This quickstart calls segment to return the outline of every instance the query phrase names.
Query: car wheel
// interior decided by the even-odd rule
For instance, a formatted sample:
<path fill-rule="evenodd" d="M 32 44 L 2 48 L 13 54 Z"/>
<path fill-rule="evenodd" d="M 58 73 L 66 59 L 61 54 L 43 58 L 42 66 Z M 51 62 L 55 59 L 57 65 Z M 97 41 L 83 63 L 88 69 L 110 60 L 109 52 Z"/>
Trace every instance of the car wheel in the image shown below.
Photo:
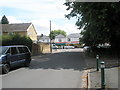
<path fill-rule="evenodd" d="M 7 74 L 10 70 L 10 65 L 8 64 L 4 64 L 2 72 L 4 73 L 2 74 Z"/>
<path fill-rule="evenodd" d="M 25 67 L 29 67 L 31 60 L 25 60 L 25 64 L 24 65 Z"/>

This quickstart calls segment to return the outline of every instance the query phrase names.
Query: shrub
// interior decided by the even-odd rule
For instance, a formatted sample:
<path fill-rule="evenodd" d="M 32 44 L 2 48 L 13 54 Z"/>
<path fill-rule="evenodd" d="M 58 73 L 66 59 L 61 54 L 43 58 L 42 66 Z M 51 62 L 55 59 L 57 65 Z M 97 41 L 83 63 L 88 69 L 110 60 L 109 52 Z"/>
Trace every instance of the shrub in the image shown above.
<path fill-rule="evenodd" d="M 31 39 L 29 37 L 25 36 L 21 36 L 17 34 L 13 34 L 15 35 L 3 35 L 1 40 L 0 41 L 2 42 L 2 46 L 13 45 L 24 45 L 28 46 L 31 51 L 32 49 L 32 43 L 33 43 Z"/>

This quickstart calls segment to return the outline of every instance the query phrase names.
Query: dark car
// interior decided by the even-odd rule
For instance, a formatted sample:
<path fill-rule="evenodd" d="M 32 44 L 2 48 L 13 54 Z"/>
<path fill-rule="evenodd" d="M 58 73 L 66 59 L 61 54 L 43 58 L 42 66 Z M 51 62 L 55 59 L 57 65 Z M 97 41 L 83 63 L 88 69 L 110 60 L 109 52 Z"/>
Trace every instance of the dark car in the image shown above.
<path fill-rule="evenodd" d="M 11 68 L 18 66 L 23 65 L 27 67 L 28 67 L 31 61 L 31 54 L 29 48 L 26 46 L 20 45 L 17 45 L 13 46 L 0 46 L 0 67 L 2 71 L 2 73 L 6 73 L 5 74 L 9 72 Z"/>

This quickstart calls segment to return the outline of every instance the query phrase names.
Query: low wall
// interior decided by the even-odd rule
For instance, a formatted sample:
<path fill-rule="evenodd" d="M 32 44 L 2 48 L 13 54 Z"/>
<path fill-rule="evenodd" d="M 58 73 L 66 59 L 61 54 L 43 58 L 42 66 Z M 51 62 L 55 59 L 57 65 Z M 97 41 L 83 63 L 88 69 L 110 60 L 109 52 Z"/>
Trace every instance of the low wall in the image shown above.
<path fill-rule="evenodd" d="M 49 53 L 50 51 L 50 45 L 46 43 L 36 43 L 38 44 L 33 44 L 32 47 L 32 55 L 37 55 L 41 53 Z"/>

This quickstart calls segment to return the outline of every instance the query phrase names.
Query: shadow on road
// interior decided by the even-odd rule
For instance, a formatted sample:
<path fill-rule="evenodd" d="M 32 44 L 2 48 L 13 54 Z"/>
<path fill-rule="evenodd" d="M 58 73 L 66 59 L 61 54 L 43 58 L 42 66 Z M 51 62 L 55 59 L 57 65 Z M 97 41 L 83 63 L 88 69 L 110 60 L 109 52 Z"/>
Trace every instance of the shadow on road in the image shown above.
<path fill-rule="evenodd" d="M 35 59 L 33 59 L 30 66 L 29 65 L 29 69 L 54 69 L 58 70 L 62 68 L 63 69 L 68 69 L 81 70 L 86 69 L 87 65 L 86 67 L 86 64 L 83 53 L 81 52 L 62 52 L 60 53 L 50 54 L 46 56 L 41 57 L 39 56 L 35 57 Z"/>

